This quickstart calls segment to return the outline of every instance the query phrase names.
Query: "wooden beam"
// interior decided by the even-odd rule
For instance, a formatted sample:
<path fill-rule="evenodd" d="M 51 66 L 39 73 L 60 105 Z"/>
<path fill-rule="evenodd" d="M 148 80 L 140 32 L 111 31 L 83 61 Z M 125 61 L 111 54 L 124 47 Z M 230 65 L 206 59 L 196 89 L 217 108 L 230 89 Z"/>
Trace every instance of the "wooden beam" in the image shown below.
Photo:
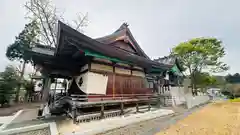
<path fill-rule="evenodd" d="M 127 69 L 136 71 L 140 71 L 145 72 L 145 71 L 137 68 L 133 68 L 133 66 L 129 67 L 128 67 L 121 65 L 114 64 L 110 63 L 107 63 L 102 61 L 92 60 L 93 63 L 105 65 L 109 66 L 113 66 L 114 65 L 116 67 Z"/>

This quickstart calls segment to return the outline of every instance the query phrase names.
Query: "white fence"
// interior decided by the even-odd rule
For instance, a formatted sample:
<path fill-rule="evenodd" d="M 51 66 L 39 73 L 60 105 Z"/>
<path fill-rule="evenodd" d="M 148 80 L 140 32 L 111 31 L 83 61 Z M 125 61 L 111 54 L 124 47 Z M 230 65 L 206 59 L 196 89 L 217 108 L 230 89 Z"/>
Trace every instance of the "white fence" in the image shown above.
<path fill-rule="evenodd" d="M 210 100 L 209 96 L 205 95 L 200 95 L 202 96 L 194 96 L 196 97 L 191 96 L 187 96 L 186 99 L 187 106 L 188 110 L 190 108 L 192 108 L 198 105 L 203 104 L 209 101 Z"/>
<path fill-rule="evenodd" d="M 184 104 L 186 101 L 185 97 L 184 88 L 182 87 L 171 87 L 170 92 L 170 93 L 172 97 L 172 104 L 173 106 L 178 105 Z"/>
<path fill-rule="evenodd" d="M 209 101 L 210 99 L 208 95 L 204 95 L 203 93 L 198 93 L 198 96 L 192 96 L 191 90 L 187 89 L 186 89 L 183 87 L 171 87 L 170 90 L 169 94 L 171 95 L 172 106 L 177 106 L 182 104 L 186 104 L 187 106 L 187 108 L 191 108 L 198 105 L 203 104 Z"/>

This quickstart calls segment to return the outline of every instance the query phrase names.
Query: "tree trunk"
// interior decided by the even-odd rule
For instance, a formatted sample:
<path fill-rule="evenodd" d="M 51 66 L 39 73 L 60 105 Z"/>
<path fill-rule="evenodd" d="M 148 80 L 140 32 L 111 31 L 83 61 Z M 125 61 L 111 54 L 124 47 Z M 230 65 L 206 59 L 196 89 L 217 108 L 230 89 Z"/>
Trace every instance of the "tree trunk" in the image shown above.
<path fill-rule="evenodd" d="M 197 90 L 196 81 L 196 77 L 195 72 L 192 72 L 191 79 L 192 88 L 192 92 L 193 96 L 197 96 Z"/>
<path fill-rule="evenodd" d="M 42 93 L 42 100 L 43 102 L 47 102 L 49 97 L 49 93 L 51 84 L 51 78 L 47 77 L 46 76 L 44 83 Z"/>
<path fill-rule="evenodd" d="M 26 91 L 24 100 L 26 101 L 24 102 L 28 102 L 29 97 L 29 93 L 30 92 Z"/>
<path fill-rule="evenodd" d="M 194 96 L 195 95 L 194 88 L 194 78 L 193 73 L 190 74 L 191 78 L 191 85 L 192 95 Z"/>
<path fill-rule="evenodd" d="M 194 91 L 194 74 L 193 76 L 194 73 L 191 69 L 189 65 L 188 68 L 190 73 L 191 87 L 192 94 L 194 97 L 195 92 Z"/>
<path fill-rule="evenodd" d="M 20 90 L 23 77 L 25 70 L 26 64 L 27 64 L 25 60 L 23 63 L 23 65 L 20 75 L 20 82 L 17 87 L 16 92 L 15 102 L 18 102 L 19 100 L 19 94 Z"/>

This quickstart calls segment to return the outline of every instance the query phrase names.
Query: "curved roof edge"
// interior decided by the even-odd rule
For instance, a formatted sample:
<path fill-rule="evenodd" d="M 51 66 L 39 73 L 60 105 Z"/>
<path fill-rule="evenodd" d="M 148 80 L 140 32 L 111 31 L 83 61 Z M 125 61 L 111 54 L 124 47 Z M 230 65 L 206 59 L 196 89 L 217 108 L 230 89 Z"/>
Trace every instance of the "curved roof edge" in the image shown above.
<path fill-rule="evenodd" d="M 140 56 L 142 56 L 148 59 L 150 59 L 142 49 L 133 36 L 129 28 L 128 29 L 128 25 L 127 23 L 123 23 L 116 31 L 109 35 L 94 39 L 102 43 L 107 44 L 113 43 L 113 42 L 121 40 L 128 40 L 128 41 Z"/>

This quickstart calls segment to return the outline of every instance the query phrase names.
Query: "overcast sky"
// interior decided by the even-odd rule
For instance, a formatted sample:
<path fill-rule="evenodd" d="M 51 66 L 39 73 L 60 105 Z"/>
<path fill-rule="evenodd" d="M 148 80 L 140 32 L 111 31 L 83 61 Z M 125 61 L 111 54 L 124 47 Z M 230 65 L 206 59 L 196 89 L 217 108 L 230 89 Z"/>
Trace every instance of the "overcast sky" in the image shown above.
<path fill-rule="evenodd" d="M 228 72 L 232 73 L 239 72 L 240 64 L 238 60 L 240 57 L 240 47 L 239 43 L 240 35 L 240 0 L 119 0 L 54 0 L 54 4 L 60 9 L 65 12 L 65 18 L 71 21 L 75 16 L 77 12 L 88 13 L 89 25 L 84 30 L 87 35 L 91 37 L 100 37 L 111 33 L 117 29 L 123 22 L 127 22 L 135 38 L 147 55 L 153 58 L 165 56 L 169 54 L 171 48 L 179 43 L 195 37 L 215 37 L 223 41 L 226 52 L 227 53 L 224 60 L 231 68 Z M 5 57 L 5 51 L 7 46 L 13 42 L 16 35 L 23 29 L 24 25 L 28 21 L 23 18 L 26 12 L 23 6 L 26 0 L 0 0 L 0 37 L 1 41 L 0 52 L 0 71 L 2 71 L 6 65 L 10 63 Z"/>

